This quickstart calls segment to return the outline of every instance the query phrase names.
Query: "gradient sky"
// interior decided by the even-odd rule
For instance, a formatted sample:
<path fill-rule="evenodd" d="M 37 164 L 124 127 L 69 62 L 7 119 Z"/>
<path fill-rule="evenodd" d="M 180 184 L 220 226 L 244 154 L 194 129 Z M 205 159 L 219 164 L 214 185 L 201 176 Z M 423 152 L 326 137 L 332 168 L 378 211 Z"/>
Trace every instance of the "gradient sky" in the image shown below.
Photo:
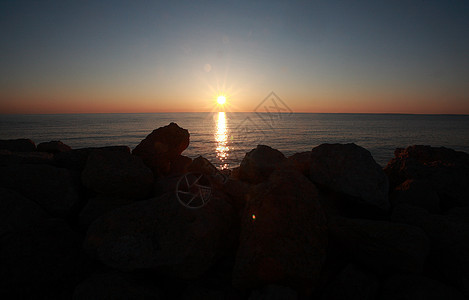
<path fill-rule="evenodd" d="M 211 111 L 217 94 L 225 94 L 228 100 L 227 109 L 233 111 L 252 111 L 272 90 L 295 112 L 428 113 L 446 113 L 469 114 L 469 1 L 216 1 L 172 1 L 168 3 L 152 1 L 12 1 L 0 1 L 0 113 L 156 112 L 181 111 Z"/>

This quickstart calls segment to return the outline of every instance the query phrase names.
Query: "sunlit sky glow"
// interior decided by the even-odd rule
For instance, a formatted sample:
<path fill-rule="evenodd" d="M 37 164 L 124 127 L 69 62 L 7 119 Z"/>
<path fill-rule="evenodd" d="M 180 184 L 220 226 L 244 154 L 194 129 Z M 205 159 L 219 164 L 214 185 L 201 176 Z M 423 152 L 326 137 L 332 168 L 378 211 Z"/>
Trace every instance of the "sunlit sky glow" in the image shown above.
<path fill-rule="evenodd" d="M 217 95 L 224 94 L 232 111 L 252 111 L 272 90 L 295 112 L 428 113 L 446 113 L 469 114 L 469 1 L 231 1 L 172 1 L 163 4 L 156 1 L 0 1 L 0 113 L 49 113 L 210 111 L 216 103 Z"/>

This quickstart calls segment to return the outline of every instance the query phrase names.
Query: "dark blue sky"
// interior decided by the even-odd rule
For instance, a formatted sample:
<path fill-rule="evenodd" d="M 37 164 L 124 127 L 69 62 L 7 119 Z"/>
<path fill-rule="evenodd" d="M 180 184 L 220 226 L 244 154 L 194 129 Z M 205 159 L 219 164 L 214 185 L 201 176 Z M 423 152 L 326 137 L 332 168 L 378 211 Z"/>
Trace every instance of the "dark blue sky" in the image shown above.
<path fill-rule="evenodd" d="M 156 3 L 152 1 L 1 1 L 0 6 L 0 112 L 187 111 L 204 111 L 210 108 L 217 94 L 226 94 L 232 110 L 249 111 L 271 91 L 275 91 L 295 111 L 328 112 L 401 112 L 424 113 L 469 113 L 469 1 L 246 1 L 213 2 L 176 1 L 168 3 Z"/>

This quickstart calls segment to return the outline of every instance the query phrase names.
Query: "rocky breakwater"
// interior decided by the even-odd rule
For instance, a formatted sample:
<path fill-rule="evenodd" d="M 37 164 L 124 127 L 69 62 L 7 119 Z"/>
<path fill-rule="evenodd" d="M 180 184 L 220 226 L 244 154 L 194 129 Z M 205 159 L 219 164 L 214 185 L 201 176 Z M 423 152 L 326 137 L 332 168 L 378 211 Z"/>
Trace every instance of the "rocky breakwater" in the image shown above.
<path fill-rule="evenodd" d="M 224 299 L 380 299 L 413 298 L 418 294 L 424 299 L 463 299 L 469 296 L 469 208 L 468 193 L 469 155 L 449 149 L 415 146 L 396 150 L 395 156 L 384 169 L 378 166 L 367 150 L 354 144 L 324 144 L 289 157 L 266 145 L 259 145 L 246 155 L 238 168 L 221 172 L 203 157 L 192 159 L 182 155 L 189 143 L 189 132 L 173 123 L 152 131 L 132 152 L 127 146 L 73 149 L 58 141 L 38 144 L 26 139 L 0 141 L 0 217 L 1 299 L 18 298 L 129 299 Z M 191 207 L 202 196 L 206 204 Z M 191 199 L 181 202 L 181 191 Z"/>

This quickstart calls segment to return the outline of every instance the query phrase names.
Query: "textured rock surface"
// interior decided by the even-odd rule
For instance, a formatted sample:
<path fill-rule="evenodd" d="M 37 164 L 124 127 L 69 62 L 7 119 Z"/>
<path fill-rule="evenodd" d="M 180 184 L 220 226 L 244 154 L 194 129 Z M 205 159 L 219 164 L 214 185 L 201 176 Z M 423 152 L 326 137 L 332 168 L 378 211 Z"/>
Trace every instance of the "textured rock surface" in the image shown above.
<path fill-rule="evenodd" d="M 427 146 L 416 146 L 407 147 L 406 149 L 396 149 L 394 158 L 388 164 L 384 170 L 388 176 L 392 187 L 396 186 L 409 179 L 419 179 L 428 181 L 439 196 L 442 210 L 445 210 L 452 207 L 459 206 L 469 206 L 469 154 L 442 147 L 439 148 Z"/>
<path fill-rule="evenodd" d="M 262 145 L 258 145 L 257 147 L 246 154 L 242 161 L 238 171 L 238 178 L 241 180 L 246 181 L 250 183 L 256 184 L 266 180 L 273 171 L 286 160 L 285 156 L 279 151 L 268 146 Z"/>
<path fill-rule="evenodd" d="M 330 236 L 338 246 L 350 253 L 353 259 L 358 263 L 374 270 L 379 273 L 383 273 L 394 271 L 417 273 L 422 271 L 429 249 L 429 244 L 428 239 L 425 233 L 421 228 L 405 224 L 401 224 L 384 221 L 377 221 L 358 219 L 351 219 L 340 217 L 334 217 L 329 219 L 329 226 Z"/>
<path fill-rule="evenodd" d="M 81 225 L 88 227 L 90 224 L 101 216 L 119 207 L 133 203 L 133 200 L 112 197 L 106 196 L 97 196 L 88 200 L 87 204 L 83 208 L 79 216 L 79 220 Z"/>
<path fill-rule="evenodd" d="M 200 276 L 211 267 L 227 246 L 232 246 L 233 238 L 230 232 L 234 215 L 233 209 L 222 197 L 217 196 L 200 209 L 192 210 L 184 207 L 175 199 L 174 194 L 167 194 L 157 198 L 142 201 L 116 209 L 95 221 L 89 228 L 85 242 L 85 248 L 90 254 L 109 266 L 123 270 L 154 269 L 164 270 L 173 276 L 185 278 L 194 278 Z"/>
<path fill-rule="evenodd" d="M 153 174 L 150 169 L 145 166 L 139 157 L 127 153 L 116 151 L 93 150 L 89 155 L 84 169 L 81 175 L 83 184 L 88 188 L 100 194 L 125 198 L 136 199 L 141 199 L 146 197 L 153 188 Z"/>
<path fill-rule="evenodd" d="M 47 165 L 39 165 L 19 164 L 0 167 L 0 186 L 14 190 L 21 194 L 27 198 L 36 202 L 49 213 L 55 216 L 65 216 L 70 213 L 79 200 L 78 194 L 70 173 L 68 170 Z"/>
<path fill-rule="evenodd" d="M 433 300 L 448 299 L 461 300 L 466 299 L 460 292 L 453 287 L 444 284 L 435 280 L 421 276 L 415 275 L 393 275 L 384 284 L 381 297 L 378 299 L 387 300 L 403 299 L 416 300 Z"/>
<path fill-rule="evenodd" d="M 66 152 L 72 150 L 71 147 L 65 144 L 60 141 L 51 141 L 49 142 L 44 142 L 37 145 L 37 151 L 44 152 L 53 153 Z"/>
<path fill-rule="evenodd" d="M 31 152 L 36 151 L 36 146 L 34 142 L 32 140 L 28 139 L 11 139 L 9 140 L 0 140 L 0 150 L 6 150 L 14 152 Z"/>
<path fill-rule="evenodd" d="M 424 208 L 428 210 L 429 212 L 438 213 L 440 212 L 440 203 L 438 195 L 434 190 L 430 182 L 423 180 L 416 180 L 410 179 L 395 188 L 390 197 L 391 202 L 394 207 L 400 204 L 407 204 L 416 206 Z"/>
<path fill-rule="evenodd" d="M 467 221 L 463 221 L 453 217 L 435 214 L 431 214 L 424 209 L 408 205 L 399 205 L 393 210 L 392 219 L 398 222 L 410 224 L 422 228 L 430 239 L 431 251 L 427 262 L 444 281 L 450 282 L 461 289 L 467 297 L 469 294 L 469 225 Z"/>
<path fill-rule="evenodd" d="M 327 244 L 327 231 L 326 222 L 317 197 L 317 191 L 314 185 L 298 172 L 276 171 L 270 176 L 269 180 L 254 187 L 248 196 L 241 222 L 241 228 L 240 243 L 233 272 L 233 286 L 240 288 L 248 288 L 271 283 L 287 285 L 296 287 L 313 286 L 317 282 L 325 256 L 325 251 Z"/>
<path fill-rule="evenodd" d="M 368 150 L 354 144 L 323 144 L 312 149 L 311 156 L 311 161 L 310 177 L 313 182 L 339 192 L 356 197 L 363 203 L 385 210 L 390 208 L 388 197 L 389 186 L 387 178 L 380 166 L 376 163 Z"/>
<path fill-rule="evenodd" d="M 142 158 L 143 162 L 155 172 L 155 174 L 163 174 L 165 175 L 169 173 L 171 168 L 171 163 L 176 160 L 179 155 L 189 146 L 189 133 L 187 130 L 180 127 L 175 123 L 170 123 L 169 125 L 156 129 L 143 140 L 137 146 L 132 153 Z"/>

